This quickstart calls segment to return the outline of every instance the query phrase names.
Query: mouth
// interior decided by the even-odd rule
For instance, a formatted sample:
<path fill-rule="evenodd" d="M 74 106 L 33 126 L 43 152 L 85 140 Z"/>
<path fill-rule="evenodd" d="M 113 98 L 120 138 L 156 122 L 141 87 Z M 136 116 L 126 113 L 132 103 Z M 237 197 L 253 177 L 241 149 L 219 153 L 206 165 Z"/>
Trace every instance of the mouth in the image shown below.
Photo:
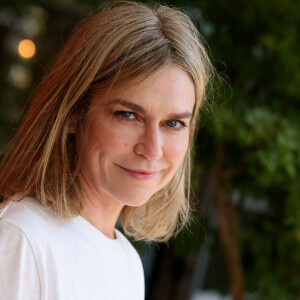
<path fill-rule="evenodd" d="M 119 167 L 122 169 L 131 176 L 135 179 L 141 181 L 146 181 L 152 179 L 158 172 L 147 171 L 143 170 L 138 170 L 128 169 L 121 166 Z"/>

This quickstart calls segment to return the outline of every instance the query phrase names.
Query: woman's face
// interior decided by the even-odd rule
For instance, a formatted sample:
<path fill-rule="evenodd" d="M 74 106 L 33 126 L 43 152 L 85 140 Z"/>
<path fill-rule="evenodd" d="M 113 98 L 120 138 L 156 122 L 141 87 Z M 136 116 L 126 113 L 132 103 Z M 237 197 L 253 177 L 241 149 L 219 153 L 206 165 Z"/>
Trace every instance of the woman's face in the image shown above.
<path fill-rule="evenodd" d="M 189 143 L 190 125 L 195 99 L 195 94 L 193 82 L 187 74 L 179 68 L 174 66 L 169 66 L 163 70 L 156 73 L 140 83 L 127 88 L 120 88 L 114 89 L 102 96 L 96 95 L 92 98 L 91 105 L 84 124 L 84 136 L 82 148 L 82 162 L 81 167 L 82 183 L 88 198 L 92 197 L 98 201 L 115 202 L 123 205 L 136 206 L 144 204 L 150 197 L 169 183 L 183 159 L 187 151 Z"/>

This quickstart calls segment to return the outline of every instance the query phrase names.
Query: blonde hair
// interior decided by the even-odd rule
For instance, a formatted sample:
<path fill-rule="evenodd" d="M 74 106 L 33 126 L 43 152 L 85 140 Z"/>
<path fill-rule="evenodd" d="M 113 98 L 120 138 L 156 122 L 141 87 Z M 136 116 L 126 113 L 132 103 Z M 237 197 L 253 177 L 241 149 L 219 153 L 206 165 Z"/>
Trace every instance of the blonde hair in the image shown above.
<path fill-rule="evenodd" d="M 179 10 L 161 5 L 149 6 L 141 3 L 122 1 L 95 15 L 88 17 L 81 22 L 63 48 L 52 68 L 37 90 L 22 125 L 8 147 L 0 166 L 0 193 L 6 200 L 14 196 L 15 201 L 31 195 L 44 206 L 51 206 L 62 219 L 69 219 L 79 214 L 84 205 L 84 192 L 79 180 L 80 160 L 80 150 L 75 149 L 75 137 L 68 131 L 70 123 L 77 124 L 76 132 L 80 132 L 79 139 L 82 139 L 82 127 L 90 102 L 91 94 L 114 87 L 133 84 L 136 80 L 143 80 L 155 72 L 171 64 L 179 67 L 188 73 L 195 85 L 196 98 L 192 123 L 191 138 L 192 142 L 200 107 L 205 98 L 207 85 L 210 79 L 212 68 L 199 34 L 189 17 Z M 142 207 L 123 207 L 120 218 L 125 232 L 137 240 L 166 241 L 189 220 L 189 199 L 191 159 L 189 150 L 174 177 L 168 185 L 158 192 Z"/>

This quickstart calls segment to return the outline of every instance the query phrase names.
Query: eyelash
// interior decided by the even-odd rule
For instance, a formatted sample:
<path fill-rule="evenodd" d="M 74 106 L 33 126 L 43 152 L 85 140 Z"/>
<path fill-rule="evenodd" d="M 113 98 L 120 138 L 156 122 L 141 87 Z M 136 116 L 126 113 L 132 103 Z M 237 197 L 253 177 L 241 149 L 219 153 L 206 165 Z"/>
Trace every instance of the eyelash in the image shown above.
<path fill-rule="evenodd" d="M 136 113 L 128 111 L 116 111 L 115 110 L 114 115 L 118 116 L 124 120 L 127 121 L 131 121 L 135 119 L 137 119 Z M 170 122 L 176 122 L 180 124 L 180 127 L 178 128 L 172 127 L 167 125 L 167 127 L 171 129 L 172 130 L 180 130 L 185 128 L 186 126 L 187 128 L 187 124 L 185 124 L 185 122 L 177 120 L 170 120 L 164 123 L 166 124 Z M 134 119 L 124 117 L 124 114 L 130 114 L 130 116 L 134 116 Z"/>

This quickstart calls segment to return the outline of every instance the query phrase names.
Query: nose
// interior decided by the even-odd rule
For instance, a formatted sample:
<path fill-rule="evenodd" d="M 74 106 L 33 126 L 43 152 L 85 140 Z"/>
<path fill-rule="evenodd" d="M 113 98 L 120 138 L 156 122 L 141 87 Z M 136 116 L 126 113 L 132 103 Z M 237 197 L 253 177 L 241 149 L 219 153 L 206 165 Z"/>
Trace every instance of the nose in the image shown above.
<path fill-rule="evenodd" d="M 141 135 L 134 148 L 136 154 L 143 156 L 148 160 L 156 160 L 160 159 L 163 155 L 162 142 L 162 138 L 160 130 L 157 126 L 152 125 L 152 126 L 145 127 L 144 131 Z"/>

